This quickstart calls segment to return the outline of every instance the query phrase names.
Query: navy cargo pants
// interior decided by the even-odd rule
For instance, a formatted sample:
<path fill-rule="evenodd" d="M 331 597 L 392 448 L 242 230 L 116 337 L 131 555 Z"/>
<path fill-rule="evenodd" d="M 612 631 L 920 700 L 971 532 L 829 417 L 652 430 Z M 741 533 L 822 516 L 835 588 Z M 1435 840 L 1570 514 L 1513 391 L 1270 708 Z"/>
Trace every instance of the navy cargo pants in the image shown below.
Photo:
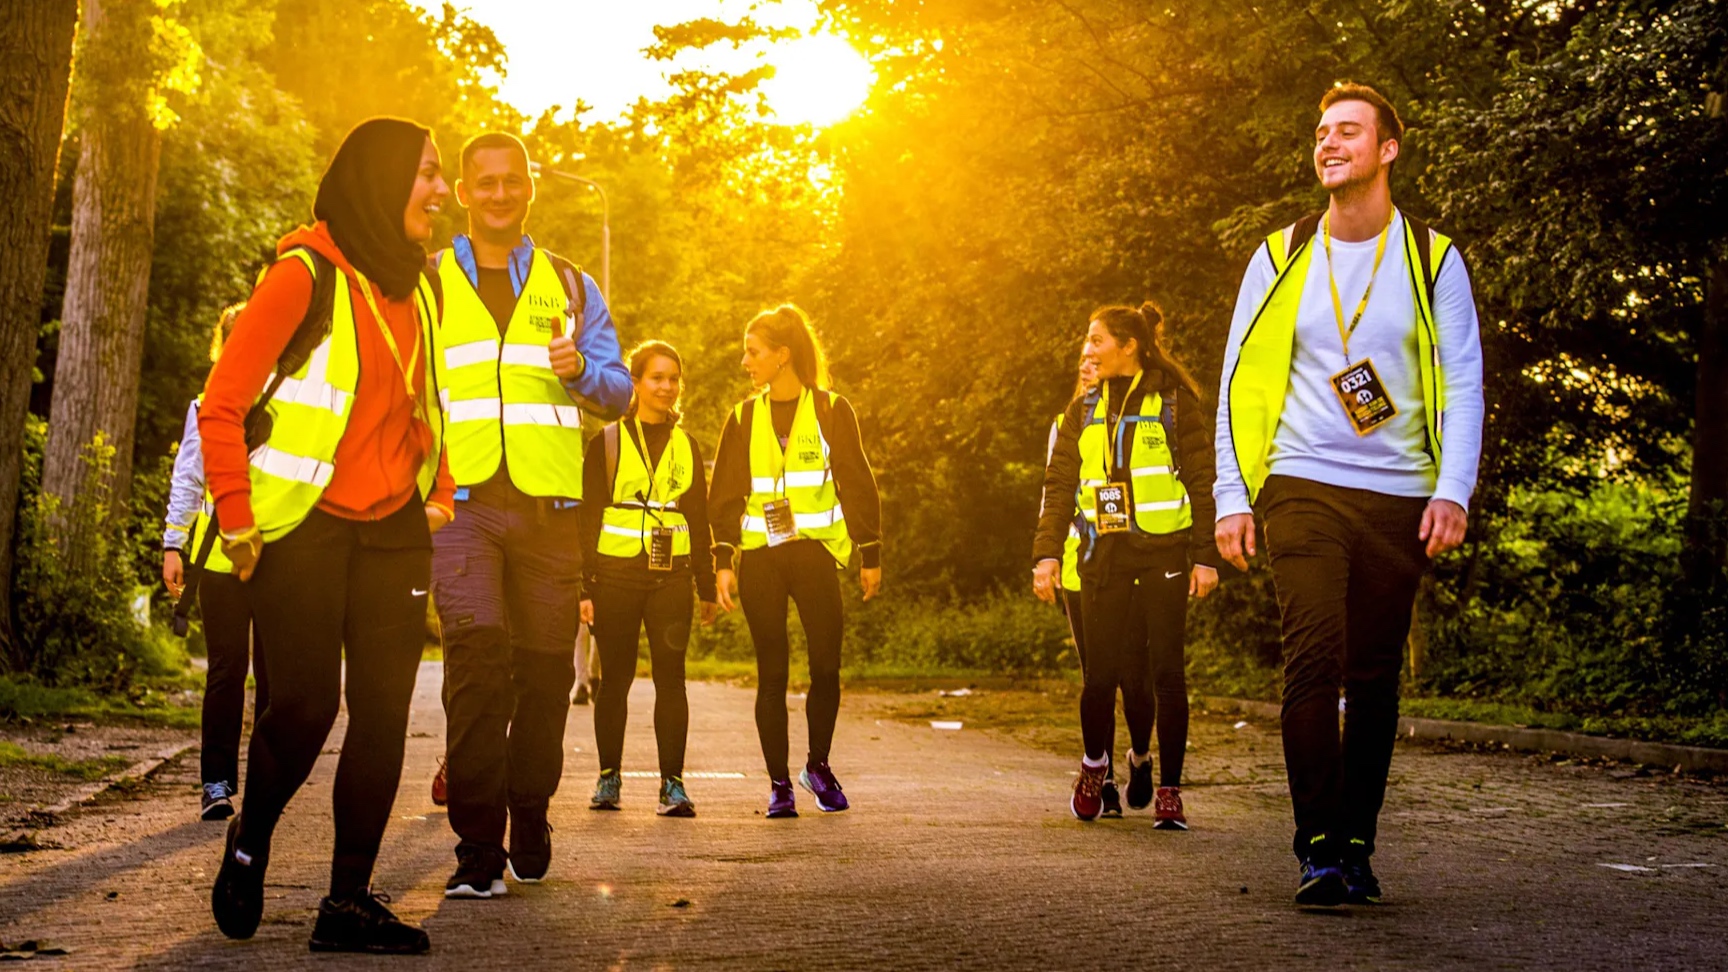
<path fill-rule="evenodd" d="M 578 623 L 581 571 L 577 511 L 572 501 L 530 497 L 518 490 L 502 470 L 488 482 L 468 488 L 466 499 L 458 499 L 456 520 L 435 535 L 432 565 L 434 595 L 443 633 L 449 820 L 463 848 L 502 849 L 509 808 L 544 809 L 557 788 L 562 772 L 562 742 L 574 678 L 574 644 Z"/>

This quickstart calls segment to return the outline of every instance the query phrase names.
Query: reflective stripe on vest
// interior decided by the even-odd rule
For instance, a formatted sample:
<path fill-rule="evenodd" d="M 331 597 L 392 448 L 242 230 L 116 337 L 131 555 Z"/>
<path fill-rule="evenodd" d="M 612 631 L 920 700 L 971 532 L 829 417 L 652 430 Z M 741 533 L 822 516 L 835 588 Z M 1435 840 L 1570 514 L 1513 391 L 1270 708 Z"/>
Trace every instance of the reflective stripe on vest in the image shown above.
<path fill-rule="evenodd" d="M 1253 502 L 1269 474 L 1269 456 L 1288 392 L 1298 312 L 1314 252 L 1313 239 L 1293 242 L 1294 224 L 1270 235 L 1265 242 L 1276 276 L 1238 346 L 1236 366 L 1226 381 L 1229 431 L 1242 478 Z M 1414 299 L 1411 327 L 1415 330 L 1419 379 L 1422 385 L 1427 450 L 1437 471 L 1440 463 L 1446 398 L 1445 377 L 1426 281 L 1436 276 L 1452 240 L 1430 229 L 1429 271 L 1424 275 L 1411 221 L 1404 218 L 1401 248 Z"/>
<path fill-rule="evenodd" d="M 555 331 L 561 332 L 568 298 L 549 257 L 535 249 L 515 308 L 501 338 L 498 326 L 452 252 L 442 252 L 437 263 L 447 305 L 441 335 L 445 347 L 435 360 L 450 428 L 448 448 L 451 472 L 458 486 L 474 485 L 490 479 L 507 456 L 512 483 L 529 496 L 581 499 L 583 442 L 581 413 L 550 366 L 548 344 Z"/>
<path fill-rule="evenodd" d="M 642 451 L 627 427 L 620 423 L 617 467 L 611 502 L 603 512 L 598 551 L 603 556 L 632 558 L 645 553 L 649 535 L 654 527 L 673 528 L 673 556 L 687 558 L 692 550 L 687 518 L 677 508 L 678 501 L 694 483 L 694 451 L 689 436 L 682 428 L 674 427 L 658 465 L 651 473 Z"/>
<path fill-rule="evenodd" d="M 742 523 L 741 548 L 748 550 L 767 546 L 767 532 L 763 510 L 765 502 L 783 496 L 790 500 L 799 537 L 821 541 L 842 568 L 850 561 L 853 545 L 846 528 L 843 509 L 832 475 L 829 447 L 816 416 L 815 395 L 826 395 L 831 408 L 838 397 L 833 391 L 806 389 L 799 398 L 786 449 L 782 448 L 773 426 L 771 404 L 766 391 L 754 400 L 749 450 L 752 488 Z M 742 422 L 742 403 L 734 410 L 738 421 Z"/>
<path fill-rule="evenodd" d="M 270 438 L 250 454 L 251 507 L 254 519 L 266 542 L 277 540 L 297 527 L 308 515 L 335 474 L 335 453 L 344 435 L 359 378 L 359 357 L 351 281 L 346 273 L 338 271 L 334 283 L 330 333 L 297 372 L 285 379 L 266 407 L 273 418 Z M 414 309 L 424 351 L 424 401 L 429 402 L 436 387 L 433 360 L 436 356 L 436 302 L 429 279 L 422 276 L 416 289 Z M 429 496 L 436 475 L 443 436 L 443 416 L 433 407 L 423 411 L 431 432 L 430 448 L 416 476 L 421 497 Z M 279 259 L 298 258 L 316 275 L 315 263 L 304 251 L 293 250 Z M 378 321 L 373 326 L 386 327 L 388 322 Z"/>
<path fill-rule="evenodd" d="M 1137 413 L 1125 413 L 1118 421 L 1117 440 L 1126 443 L 1127 456 L 1118 457 L 1128 465 L 1133 515 L 1131 522 L 1134 532 L 1163 535 L 1184 531 L 1192 527 L 1192 513 L 1186 489 L 1175 471 L 1174 460 L 1160 416 L 1164 403 L 1158 393 L 1147 390 L 1142 396 Z M 1095 490 L 1106 483 L 1106 454 L 1114 446 L 1108 442 L 1109 384 L 1101 383 L 1093 412 L 1079 437 L 1080 481 L 1075 503 L 1087 523 L 1095 525 L 1096 514 Z"/>

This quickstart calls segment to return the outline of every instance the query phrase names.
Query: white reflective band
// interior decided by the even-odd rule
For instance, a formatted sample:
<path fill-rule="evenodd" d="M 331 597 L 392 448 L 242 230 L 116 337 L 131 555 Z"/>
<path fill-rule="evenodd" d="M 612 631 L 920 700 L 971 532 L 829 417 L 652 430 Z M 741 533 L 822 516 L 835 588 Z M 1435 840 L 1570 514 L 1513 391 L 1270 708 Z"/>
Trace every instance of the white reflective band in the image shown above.
<path fill-rule="evenodd" d="M 476 364 L 498 361 L 499 351 L 498 341 L 493 340 L 483 340 L 447 347 L 444 352 L 446 368 L 454 369 Z"/>
<path fill-rule="evenodd" d="M 446 407 L 450 422 L 498 421 L 502 413 L 502 404 L 499 398 L 483 398 L 449 402 Z"/>
<path fill-rule="evenodd" d="M 440 409 L 447 413 L 449 412 L 451 400 L 450 389 L 444 388 L 439 390 Z"/>
<path fill-rule="evenodd" d="M 1131 477 L 1137 477 L 1167 475 L 1171 474 L 1172 470 L 1170 466 L 1156 466 L 1136 467 L 1131 469 Z"/>
<path fill-rule="evenodd" d="M 1081 479 L 1078 485 L 1082 488 L 1096 488 L 1105 485 L 1108 481 L 1104 479 Z"/>
<path fill-rule="evenodd" d="M 1153 511 L 1175 510 L 1180 509 L 1188 505 L 1188 498 L 1185 496 L 1177 500 L 1154 502 L 1137 502 L 1135 506 L 1136 510 Z"/>
<path fill-rule="evenodd" d="M 651 524 L 648 528 L 638 529 L 619 526 L 603 523 L 601 532 L 635 538 L 645 537 L 655 525 Z M 688 525 L 678 525 L 665 528 L 670 529 L 674 532 L 688 532 Z"/>
<path fill-rule="evenodd" d="M 272 401 L 297 404 L 317 408 L 341 415 L 347 412 L 348 394 L 325 382 L 308 379 L 287 378 L 282 381 Z"/>
<path fill-rule="evenodd" d="M 823 470 L 807 470 L 803 471 L 789 471 L 784 474 L 785 485 L 789 488 L 810 488 L 821 487 L 827 480 L 827 473 Z"/>
<path fill-rule="evenodd" d="M 273 476 L 323 488 L 330 482 L 334 469 L 333 465 L 313 458 L 297 456 L 274 448 L 266 444 L 253 452 L 250 458 L 251 465 Z"/>
<path fill-rule="evenodd" d="M 201 501 L 200 505 L 200 509 L 203 514 L 207 516 L 213 516 L 216 509 L 214 503 L 210 501 Z"/>
<path fill-rule="evenodd" d="M 504 404 L 502 411 L 503 424 L 507 426 L 518 425 L 559 426 L 580 430 L 580 409 L 574 405 L 555 405 L 543 403 L 533 404 Z"/>
<path fill-rule="evenodd" d="M 1081 511 L 1084 518 L 1089 522 L 1096 521 L 1096 512 L 1095 508 L 1083 508 Z"/>
<path fill-rule="evenodd" d="M 550 371 L 549 347 L 544 345 L 505 343 L 499 360 L 501 364 L 534 367 Z"/>
<path fill-rule="evenodd" d="M 677 511 L 678 507 L 676 499 L 671 501 L 649 501 L 645 503 L 638 501 L 625 501 L 613 504 L 613 508 L 636 510 L 648 509 L 662 511 Z"/>
<path fill-rule="evenodd" d="M 843 509 L 838 507 L 826 513 L 795 513 L 794 518 L 795 526 L 799 531 L 825 528 L 844 523 Z M 744 532 L 767 533 L 765 518 L 746 515 L 743 521 Z"/>
<path fill-rule="evenodd" d="M 771 477 L 753 477 L 751 481 L 753 492 L 766 494 L 779 492 L 781 488 L 818 488 L 824 485 L 829 478 L 824 470 L 806 470 L 785 472 L 783 483 Z"/>
<path fill-rule="evenodd" d="M 1068 537 L 1076 539 L 1080 538 L 1080 533 L 1077 526 L 1071 523 L 1068 532 Z"/>

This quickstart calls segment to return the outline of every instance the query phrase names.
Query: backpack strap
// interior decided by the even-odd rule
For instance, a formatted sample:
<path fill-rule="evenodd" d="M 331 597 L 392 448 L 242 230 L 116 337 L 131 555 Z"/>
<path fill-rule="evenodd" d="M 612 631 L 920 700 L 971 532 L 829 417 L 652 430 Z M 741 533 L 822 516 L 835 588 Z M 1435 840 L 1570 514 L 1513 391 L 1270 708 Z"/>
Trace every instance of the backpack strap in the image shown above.
<path fill-rule="evenodd" d="M 1275 274 L 1282 274 L 1293 258 L 1314 236 L 1318 229 L 1323 213 L 1314 213 L 1303 217 L 1290 226 L 1268 237 L 1267 244 Z"/>
<path fill-rule="evenodd" d="M 1432 251 L 1436 233 L 1426 222 L 1406 213 L 1405 218 L 1409 225 L 1414 236 L 1418 258 L 1430 308 L 1434 305 L 1436 287 L 1434 269 L 1432 265 Z"/>
<path fill-rule="evenodd" d="M 607 503 L 611 502 L 611 494 L 614 490 L 620 451 L 621 422 L 614 422 L 607 425 L 602 431 L 604 452 L 606 465 L 606 480 L 608 491 Z"/>
<path fill-rule="evenodd" d="M 308 247 L 296 246 L 280 254 L 276 262 L 291 259 L 300 260 L 312 276 L 313 290 L 305 312 L 300 323 L 276 363 L 275 376 L 246 414 L 243 424 L 246 445 L 250 452 L 268 441 L 273 423 L 267 406 L 286 379 L 304 366 L 314 350 L 329 336 L 332 325 L 336 270 L 331 260 Z"/>

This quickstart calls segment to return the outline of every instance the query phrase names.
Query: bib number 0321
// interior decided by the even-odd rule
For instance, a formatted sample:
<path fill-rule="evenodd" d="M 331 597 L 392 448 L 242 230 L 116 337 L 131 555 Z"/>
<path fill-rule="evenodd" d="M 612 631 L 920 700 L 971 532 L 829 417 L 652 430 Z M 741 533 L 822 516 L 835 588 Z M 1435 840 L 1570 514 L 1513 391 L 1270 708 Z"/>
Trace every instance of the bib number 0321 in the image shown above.
<path fill-rule="evenodd" d="M 1331 384 L 1353 428 L 1359 436 L 1368 435 L 1399 414 L 1369 359 L 1364 359 L 1331 377 Z"/>

